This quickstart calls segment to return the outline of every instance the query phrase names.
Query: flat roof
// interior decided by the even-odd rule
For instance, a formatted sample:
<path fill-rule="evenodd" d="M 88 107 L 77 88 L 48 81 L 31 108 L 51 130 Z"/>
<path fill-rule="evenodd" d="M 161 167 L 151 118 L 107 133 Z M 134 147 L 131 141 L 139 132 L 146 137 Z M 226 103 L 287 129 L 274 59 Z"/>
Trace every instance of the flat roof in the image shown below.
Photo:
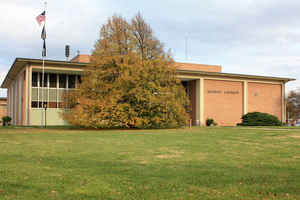
<path fill-rule="evenodd" d="M 295 80 L 297 79 L 291 78 L 278 77 L 266 76 L 251 75 L 241 74 L 227 73 L 219 72 L 210 72 L 197 70 L 183 69 L 177 69 L 176 71 L 181 74 L 196 75 L 200 76 L 203 75 L 207 76 L 224 77 L 234 78 L 253 79 L 260 79 L 271 81 L 279 81 L 286 82 Z M 12 65 L 3 82 L 1 86 L 1 88 L 7 88 L 9 85 L 10 80 L 14 80 L 17 75 L 23 68 L 27 64 L 42 64 L 43 60 L 42 59 L 20 58 L 16 58 Z M 90 63 L 66 61 L 54 60 L 45 59 L 47 60 L 44 60 L 45 64 L 56 65 L 62 65 L 65 67 L 76 67 L 81 68 L 86 66 Z M 213 66 L 215 65 L 210 65 Z"/>
<path fill-rule="evenodd" d="M 210 72 L 191 70 L 178 70 L 176 71 L 183 74 L 196 75 L 200 75 L 213 76 L 217 76 L 233 78 L 253 79 L 260 79 L 271 81 L 281 81 L 285 82 L 297 80 L 293 78 L 280 77 L 266 76 L 254 75 L 238 74 L 232 73 L 214 72 Z"/>
<path fill-rule="evenodd" d="M 14 80 L 17 75 L 23 68 L 27 64 L 40 64 L 44 63 L 42 59 L 21 58 L 16 58 L 13 63 L 6 76 L 4 80 L 1 85 L 1 88 L 7 88 L 8 86 L 9 80 Z M 65 67 L 80 67 L 78 68 L 84 67 L 88 65 L 88 63 L 83 63 L 67 61 L 52 60 L 46 59 L 45 61 L 44 59 L 45 64 L 58 65 L 62 65 Z"/>

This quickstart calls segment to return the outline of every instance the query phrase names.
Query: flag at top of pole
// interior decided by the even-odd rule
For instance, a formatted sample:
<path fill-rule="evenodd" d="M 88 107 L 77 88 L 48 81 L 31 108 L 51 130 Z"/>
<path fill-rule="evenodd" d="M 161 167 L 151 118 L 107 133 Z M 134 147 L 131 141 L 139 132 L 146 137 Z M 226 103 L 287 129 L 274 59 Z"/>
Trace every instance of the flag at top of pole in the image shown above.
<path fill-rule="evenodd" d="M 46 19 L 46 11 L 43 11 L 41 14 L 36 17 L 36 20 L 39 25 L 40 27 L 43 21 L 44 22 Z"/>
<path fill-rule="evenodd" d="M 46 57 L 46 7 L 47 3 L 45 1 L 45 8 L 43 12 L 39 15 L 36 18 L 36 20 L 40 27 L 43 21 L 44 23 L 43 28 L 41 34 L 41 38 L 43 41 L 42 56 L 43 58 Z"/>

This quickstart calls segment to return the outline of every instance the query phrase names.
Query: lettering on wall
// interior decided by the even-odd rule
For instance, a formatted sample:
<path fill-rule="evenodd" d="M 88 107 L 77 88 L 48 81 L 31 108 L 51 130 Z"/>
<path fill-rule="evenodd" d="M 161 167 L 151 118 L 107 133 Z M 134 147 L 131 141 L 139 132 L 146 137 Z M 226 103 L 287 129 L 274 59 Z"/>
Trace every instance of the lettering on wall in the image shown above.
<path fill-rule="evenodd" d="M 224 94 L 235 95 L 241 93 L 239 91 L 225 90 L 227 91 L 217 90 L 208 90 L 207 93 L 210 94 Z"/>

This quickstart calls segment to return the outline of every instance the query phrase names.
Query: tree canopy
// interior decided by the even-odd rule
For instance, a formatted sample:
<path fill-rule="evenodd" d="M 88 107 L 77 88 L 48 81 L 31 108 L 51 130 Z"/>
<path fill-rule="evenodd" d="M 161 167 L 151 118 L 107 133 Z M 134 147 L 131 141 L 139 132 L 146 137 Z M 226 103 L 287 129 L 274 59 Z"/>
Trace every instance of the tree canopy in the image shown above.
<path fill-rule="evenodd" d="M 299 119 L 300 113 L 300 92 L 296 90 L 292 91 L 290 91 L 287 98 L 287 116 L 288 120 L 297 121 Z"/>
<path fill-rule="evenodd" d="M 80 87 L 76 90 L 66 95 L 65 102 L 69 105 L 71 109 L 64 112 L 63 117 L 71 124 L 87 127 L 100 128 L 166 128 L 183 126 L 188 118 L 186 111 L 189 103 L 184 89 L 180 81 L 176 77 L 176 71 L 174 66 L 174 62 L 170 54 L 165 52 L 163 44 L 154 36 L 151 28 L 145 21 L 141 15 L 139 13 L 129 22 L 121 16 L 114 16 L 107 21 L 101 28 L 100 33 L 100 37 L 96 42 L 92 53 L 90 66 L 86 68 Z"/>

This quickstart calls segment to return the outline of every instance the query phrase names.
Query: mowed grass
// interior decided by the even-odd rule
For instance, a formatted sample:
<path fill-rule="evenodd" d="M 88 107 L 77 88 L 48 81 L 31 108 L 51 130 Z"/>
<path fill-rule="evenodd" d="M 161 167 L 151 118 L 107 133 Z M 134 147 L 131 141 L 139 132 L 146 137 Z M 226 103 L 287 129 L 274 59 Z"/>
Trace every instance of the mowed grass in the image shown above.
<path fill-rule="evenodd" d="M 61 199 L 65 200 L 94 199 L 112 199 L 139 200 L 148 199 L 155 200 L 170 199 L 175 200 L 184 199 L 236 199 L 240 200 L 261 199 L 300 199 L 300 130 L 295 129 L 279 130 L 274 129 L 220 128 L 201 128 L 165 130 L 106 130 L 102 131 L 84 130 L 21 128 L 11 128 L 9 129 L 0 129 L 0 199 L 40 199 Z"/>

